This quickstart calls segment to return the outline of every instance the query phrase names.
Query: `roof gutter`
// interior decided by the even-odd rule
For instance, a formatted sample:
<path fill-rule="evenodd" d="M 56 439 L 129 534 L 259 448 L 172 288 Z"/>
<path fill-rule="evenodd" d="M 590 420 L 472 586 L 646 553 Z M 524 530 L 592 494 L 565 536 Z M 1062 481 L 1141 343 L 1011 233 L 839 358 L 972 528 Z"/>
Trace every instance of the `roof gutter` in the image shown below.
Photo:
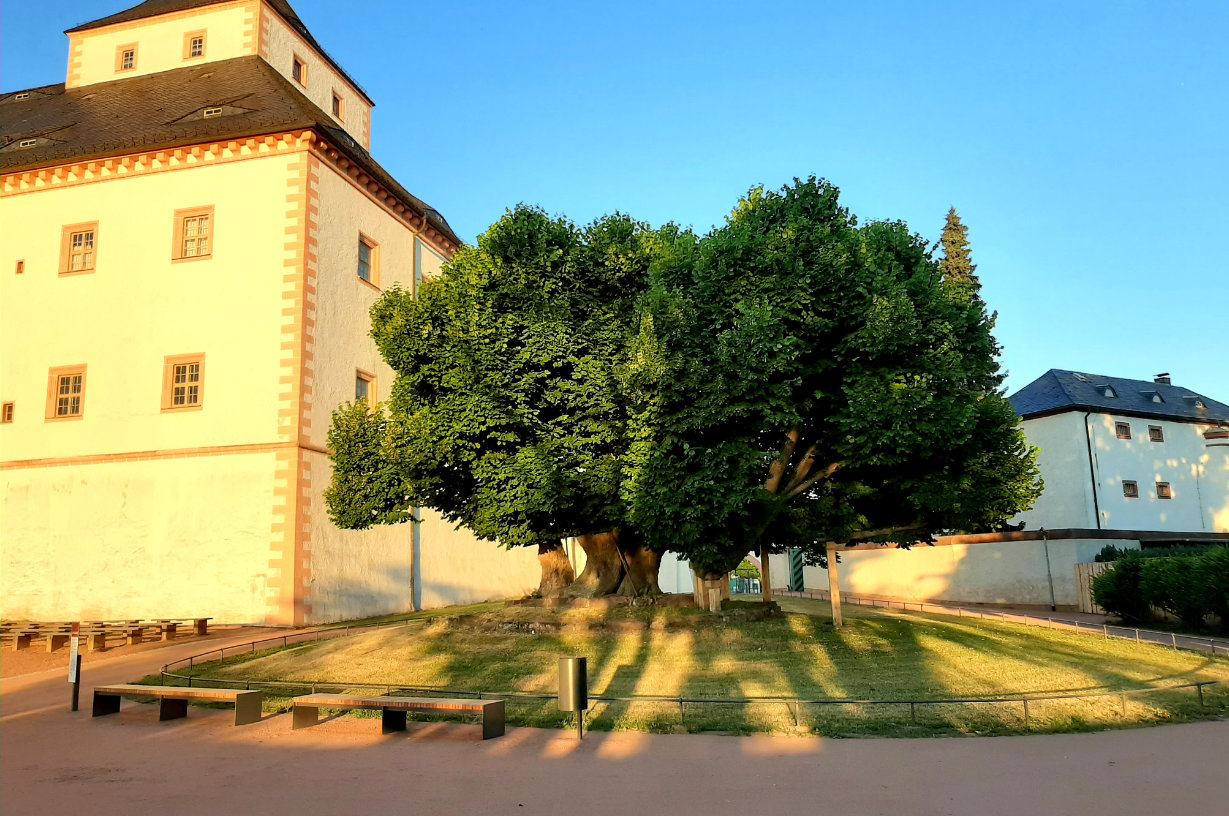
<path fill-rule="evenodd" d="M 1090 435 L 1088 425 L 1088 421 L 1091 411 L 1086 411 L 1084 415 L 1083 422 L 1086 438 L 1086 443 L 1092 489 L 1092 493 L 1094 505 L 1094 511 L 1096 523 L 1096 529 L 1101 530 L 1101 523 L 1097 487 L 1097 475 L 1096 473 Z"/>

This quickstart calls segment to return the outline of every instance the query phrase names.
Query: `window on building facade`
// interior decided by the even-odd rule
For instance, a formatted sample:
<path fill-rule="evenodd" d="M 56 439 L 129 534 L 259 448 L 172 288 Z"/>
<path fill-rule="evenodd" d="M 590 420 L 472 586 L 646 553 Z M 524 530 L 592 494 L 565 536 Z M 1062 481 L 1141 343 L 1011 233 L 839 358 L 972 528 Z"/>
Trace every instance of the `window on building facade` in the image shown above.
<path fill-rule="evenodd" d="M 1139 498 L 1138 485 L 1136 481 L 1131 481 L 1125 480 L 1122 482 L 1124 498 Z"/>
<path fill-rule="evenodd" d="M 374 375 L 361 370 L 356 370 L 355 383 L 355 400 L 365 400 L 369 406 L 374 406 L 378 398 L 376 388 L 376 379 Z"/>
<path fill-rule="evenodd" d="M 1117 438 L 1122 439 L 1131 439 L 1132 437 L 1130 425 L 1124 422 L 1115 422 L 1115 430 Z"/>
<path fill-rule="evenodd" d="M 205 31 L 193 31 L 184 34 L 184 59 L 193 59 L 205 56 Z"/>
<path fill-rule="evenodd" d="M 1170 484 L 1163 482 L 1157 482 L 1156 485 L 1157 499 L 1172 499 L 1172 494 Z"/>
<path fill-rule="evenodd" d="M 1098 386 L 1104 397 L 1111 398 L 1116 398 L 1117 394 L 1115 390 L 1112 386 L 1108 385 Z"/>
<path fill-rule="evenodd" d="M 60 274 L 69 274 L 87 273 L 95 271 L 98 239 L 98 222 L 82 224 L 68 225 L 62 229 L 62 240 Z"/>
<path fill-rule="evenodd" d="M 79 365 L 53 368 L 49 372 L 46 420 L 80 419 L 83 415 L 86 374 L 86 365 Z"/>
<path fill-rule="evenodd" d="M 306 87 L 307 83 L 308 69 L 306 63 L 298 57 L 294 57 L 292 65 L 292 78 L 300 85 Z"/>
<path fill-rule="evenodd" d="M 174 220 L 173 259 L 178 260 L 189 260 L 204 259 L 211 256 L 213 246 L 214 228 L 214 207 L 208 206 L 174 211 Z"/>
<path fill-rule="evenodd" d="M 14 414 L 14 402 L 5 402 L 0 410 L 0 423 L 12 423 Z"/>
<path fill-rule="evenodd" d="M 118 46 L 116 56 L 116 72 L 127 71 L 135 69 L 137 56 L 137 47 L 136 43 Z"/>
<path fill-rule="evenodd" d="M 197 409 L 202 406 L 205 355 L 201 353 L 165 357 L 164 363 L 162 406 L 163 411 Z"/>
<path fill-rule="evenodd" d="M 345 107 L 344 100 L 340 95 L 333 91 L 332 98 L 332 114 L 339 120 L 344 121 L 345 115 Z"/>
<path fill-rule="evenodd" d="M 24 260 L 17 260 L 15 274 L 23 274 L 24 272 L 25 263 Z"/>
<path fill-rule="evenodd" d="M 360 279 L 367 282 L 379 286 L 379 254 L 378 245 L 365 235 L 360 234 L 358 244 L 358 251 L 357 274 Z"/>
<path fill-rule="evenodd" d="M 1151 425 L 1149 427 L 1149 439 L 1153 442 L 1164 442 L 1164 435 L 1162 427 Z"/>

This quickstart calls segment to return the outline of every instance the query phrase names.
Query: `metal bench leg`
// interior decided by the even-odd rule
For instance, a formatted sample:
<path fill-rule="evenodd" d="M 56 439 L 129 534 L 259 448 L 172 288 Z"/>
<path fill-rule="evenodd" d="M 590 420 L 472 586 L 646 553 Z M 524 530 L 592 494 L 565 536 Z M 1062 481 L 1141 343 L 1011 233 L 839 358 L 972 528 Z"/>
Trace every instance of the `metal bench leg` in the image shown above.
<path fill-rule="evenodd" d="M 503 736 L 505 732 L 505 702 L 501 700 L 495 705 L 489 705 L 484 708 L 482 717 L 483 735 L 484 740 Z"/>
<path fill-rule="evenodd" d="M 311 727 L 318 723 L 318 707 L 297 705 L 292 708 L 292 730 Z"/>
<path fill-rule="evenodd" d="M 263 691 L 251 691 L 238 694 L 235 701 L 235 726 L 258 722 L 262 719 Z"/>
<path fill-rule="evenodd" d="M 382 710 L 382 733 L 402 732 L 407 730 L 407 712 L 404 710 L 400 710 L 384 708 Z"/>
<path fill-rule="evenodd" d="M 159 702 L 159 720 L 163 721 L 180 718 L 184 718 L 187 716 L 188 702 L 186 699 L 161 698 Z"/>
<path fill-rule="evenodd" d="M 95 691 L 93 695 L 92 717 L 97 717 L 117 713 L 120 709 L 120 695 L 105 694 Z"/>

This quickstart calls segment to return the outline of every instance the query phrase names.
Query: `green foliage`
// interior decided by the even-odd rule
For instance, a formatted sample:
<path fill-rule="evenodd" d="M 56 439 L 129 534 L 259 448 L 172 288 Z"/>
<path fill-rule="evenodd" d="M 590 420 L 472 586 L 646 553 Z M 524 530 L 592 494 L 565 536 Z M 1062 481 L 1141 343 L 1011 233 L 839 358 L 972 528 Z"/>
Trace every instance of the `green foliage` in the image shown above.
<path fill-rule="evenodd" d="M 947 215 L 940 241 L 944 251 L 944 257 L 940 262 L 940 270 L 945 280 L 954 284 L 980 288 L 975 273 L 976 265 L 972 263 L 968 239 L 968 231 L 953 206 Z"/>
<path fill-rule="evenodd" d="M 1216 615 L 1223 625 L 1229 625 L 1229 547 L 1214 546 L 1210 548 L 1194 548 L 1202 551 L 1199 555 L 1152 557 L 1131 551 L 1119 554 L 1112 568 L 1093 580 L 1093 596 L 1097 603 L 1109 612 L 1129 621 L 1140 622 L 1149 619 L 1151 606 L 1175 615 L 1187 627 L 1196 629 L 1203 626 L 1208 615 Z"/>
<path fill-rule="evenodd" d="M 335 414 L 330 441 L 337 452 L 333 482 L 327 497 L 332 516 L 342 527 L 391 522 L 407 518 L 411 507 L 427 506 L 485 538 L 513 547 L 619 526 L 624 516 L 619 492 L 623 455 L 628 445 L 626 408 L 617 375 L 635 331 L 635 301 L 648 287 L 648 267 L 679 232 L 670 228 L 657 232 L 623 215 L 608 216 L 584 228 L 521 205 L 491 226 L 474 247 L 461 247 L 437 279 L 421 286 L 418 300 L 401 289 L 388 290 L 372 308 L 373 336 L 382 355 L 396 373 L 385 420 L 366 422 L 346 408 Z"/>
<path fill-rule="evenodd" d="M 864 535 L 907 544 L 941 530 L 994 530 L 1029 504 L 1041 492 L 1034 451 L 1026 445 L 1013 410 L 1001 394 L 992 319 L 974 290 L 945 283 L 925 241 L 898 222 L 861 225 L 838 201 L 837 189 L 813 177 L 776 191 L 752 190 L 721 226 L 696 246 L 690 262 L 654 266 L 652 288 L 642 300 L 640 331 L 627 377 L 632 408 L 633 441 L 623 491 L 635 522 L 658 547 L 682 552 L 702 573 L 723 574 L 764 541 L 775 551 L 800 546 L 811 559 L 822 557 L 825 541 L 848 541 Z M 784 476 L 771 488 L 774 462 L 785 461 Z"/>
<path fill-rule="evenodd" d="M 748 559 L 744 559 L 733 572 L 733 575 L 740 578 L 753 579 L 757 580 L 761 577 L 759 568 Z"/>
<path fill-rule="evenodd" d="M 1183 556 L 1199 556 L 1214 550 L 1222 549 L 1222 545 L 1214 544 L 1189 544 L 1163 547 L 1150 547 L 1146 549 L 1121 549 L 1113 545 L 1106 545 L 1094 558 L 1095 563 L 1112 562 L 1128 553 L 1132 553 L 1141 558 L 1147 559 Z"/>
<path fill-rule="evenodd" d="M 1109 613 L 1131 623 L 1143 623 L 1151 618 L 1150 606 L 1144 597 L 1141 584 L 1144 559 L 1133 553 L 1129 553 L 1115 560 L 1114 566 L 1094 578 L 1092 584 L 1092 592 L 1095 602 Z"/>

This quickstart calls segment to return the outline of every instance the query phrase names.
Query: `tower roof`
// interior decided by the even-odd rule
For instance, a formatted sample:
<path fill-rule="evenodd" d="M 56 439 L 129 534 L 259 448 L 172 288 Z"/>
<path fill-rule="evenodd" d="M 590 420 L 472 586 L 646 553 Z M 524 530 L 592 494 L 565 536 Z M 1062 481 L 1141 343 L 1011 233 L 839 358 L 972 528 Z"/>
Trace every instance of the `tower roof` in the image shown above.
<path fill-rule="evenodd" d="M 69 89 L 61 84 L 8 93 L 0 97 L 0 172 L 9 173 L 80 161 L 224 140 L 247 138 L 291 130 L 311 130 L 318 133 L 411 209 L 423 216 L 456 246 L 461 242 L 441 214 L 404 189 L 360 144 L 262 58 L 246 56 Z M 205 109 L 218 110 L 218 114 L 204 117 Z"/>
<path fill-rule="evenodd" d="M 146 0 L 140 4 L 120 12 L 68 29 L 65 33 L 70 34 L 104 27 L 227 2 L 232 0 Z M 357 82 L 329 55 L 312 35 L 287 0 L 263 0 L 272 8 L 360 93 L 369 104 L 375 104 Z"/>

